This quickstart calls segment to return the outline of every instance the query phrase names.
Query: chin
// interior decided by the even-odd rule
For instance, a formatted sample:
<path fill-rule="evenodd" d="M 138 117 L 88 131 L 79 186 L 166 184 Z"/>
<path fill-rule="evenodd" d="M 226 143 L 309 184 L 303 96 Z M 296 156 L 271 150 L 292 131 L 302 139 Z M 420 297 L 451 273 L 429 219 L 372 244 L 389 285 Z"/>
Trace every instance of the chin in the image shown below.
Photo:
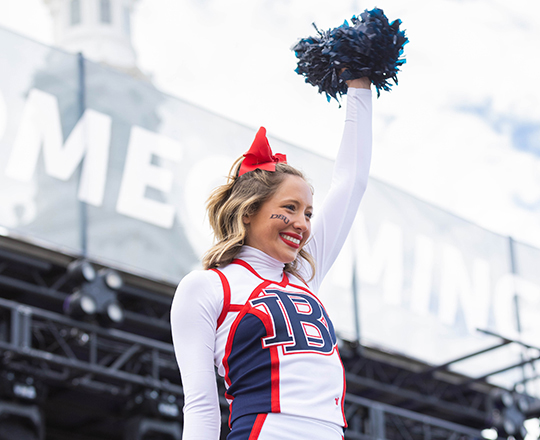
<path fill-rule="evenodd" d="M 279 248 L 281 249 L 276 249 L 271 253 L 267 253 L 277 260 L 284 264 L 293 263 L 298 257 L 300 249 L 286 248 L 287 249 Z"/>
<path fill-rule="evenodd" d="M 279 259 L 282 263 L 287 264 L 291 263 L 295 261 L 298 255 L 298 254 L 293 255 L 295 256 L 287 256 Z"/>

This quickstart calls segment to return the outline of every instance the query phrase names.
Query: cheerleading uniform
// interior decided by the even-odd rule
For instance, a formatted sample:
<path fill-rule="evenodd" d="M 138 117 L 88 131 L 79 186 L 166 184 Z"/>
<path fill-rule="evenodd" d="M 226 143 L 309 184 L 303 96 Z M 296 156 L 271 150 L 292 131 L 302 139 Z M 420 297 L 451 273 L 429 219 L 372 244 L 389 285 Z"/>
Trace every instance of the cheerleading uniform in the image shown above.
<path fill-rule="evenodd" d="M 266 440 L 275 439 L 294 440 L 309 437 L 313 440 L 341 440 L 346 423 L 343 412 L 345 389 L 344 370 L 339 357 L 334 328 L 322 304 L 315 295 L 325 275 L 335 260 L 348 234 L 366 186 L 371 153 L 371 90 L 350 88 L 348 92 L 346 122 L 342 141 L 335 165 L 331 188 L 320 212 L 316 213 L 307 250 L 316 260 L 316 274 L 308 284 L 283 270 L 284 264 L 257 249 L 243 246 L 235 261 L 219 270 L 193 271 L 182 280 L 173 299 L 171 321 L 174 346 L 181 373 L 185 396 L 183 440 L 218 440 L 221 422 L 214 366 L 225 380 L 227 388 L 226 397 L 230 404 L 230 423 L 233 429 L 227 440 Z M 304 263 L 300 270 L 303 280 L 311 279 L 310 267 Z"/>

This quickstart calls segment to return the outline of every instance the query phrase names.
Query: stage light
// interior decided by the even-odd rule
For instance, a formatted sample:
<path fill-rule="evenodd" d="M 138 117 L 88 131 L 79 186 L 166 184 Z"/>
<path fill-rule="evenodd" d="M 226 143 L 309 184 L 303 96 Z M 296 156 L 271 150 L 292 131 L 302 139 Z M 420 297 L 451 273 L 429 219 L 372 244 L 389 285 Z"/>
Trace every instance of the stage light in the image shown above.
<path fill-rule="evenodd" d="M 32 376 L 27 376 L 23 374 L 17 374 L 11 371 L 0 373 L 0 395 L 19 402 L 35 403 L 42 401 L 46 393 L 46 388 L 43 383 L 38 381 L 36 382 Z"/>
<path fill-rule="evenodd" d="M 117 291 L 123 287 L 123 280 L 119 273 L 111 269 L 103 269 L 96 273 L 92 266 L 83 261 L 78 261 L 73 263 L 71 273 L 78 276 L 78 280 L 83 280 L 72 295 L 67 298 L 64 303 L 64 312 L 72 317 L 77 318 L 95 319 L 101 324 L 105 326 L 115 326 L 119 325 L 123 322 L 125 315 L 124 310 L 117 298 Z"/>
<path fill-rule="evenodd" d="M 96 272 L 94 268 L 88 261 L 84 260 L 75 260 L 68 265 L 67 270 L 70 280 L 77 282 L 92 282 L 96 277 Z"/>
<path fill-rule="evenodd" d="M 513 437 L 514 439 L 521 440 L 526 436 L 527 432 L 524 425 L 525 417 L 525 413 L 529 406 L 526 396 L 503 390 L 499 390 L 492 394 L 491 422 L 497 429 L 500 436 Z"/>
<path fill-rule="evenodd" d="M 120 304 L 116 301 L 110 301 L 105 307 L 104 313 L 102 313 L 101 318 L 106 321 L 106 324 L 117 325 L 123 322 L 124 318 L 124 313 L 123 309 Z"/>
<path fill-rule="evenodd" d="M 36 388 L 33 386 L 19 383 L 15 383 L 13 387 L 13 393 L 16 397 L 28 400 L 32 400 L 36 399 L 37 395 Z"/>
<path fill-rule="evenodd" d="M 481 431 L 481 433 L 482 437 L 488 440 L 496 440 L 498 437 L 498 433 L 496 429 L 492 428 L 488 429 L 485 429 Z"/>
<path fill-rule="evenodd" d="M 72 332 L 73 336 L 76 340 L 79 346 L 84 346 L 90 341 L 90 337 L 88 333 L 83 332 L 76 329 L 72 329 Z"/>
<path fill-rule="evenodd" d="M 179 416 L 180 412 L 178 407 L 179 406 L 173 403 L 161 402 L 160 402 L 158 405 L 158 410 L 160 414 L 166 417 L 175 418 Z"/>
<path fill-rule="evenodd" d="M 80 318 L 94 315 L 97 310 L 97 304 L 94 298 L 90 295 L 84 293 L 80 291 L 76 291 L 65 300 L 63 307 L 64 312 L 71 316 L 75 318 Z"/>
<path fill-rule="evenodd" d="M 106 285 L 110 288 L 114 290 L 119 290 L 123 285 L 123 280 L 119 273 L 111 269 L 107 269 L 100 273 L 100 275 L 104 278 Z"/>

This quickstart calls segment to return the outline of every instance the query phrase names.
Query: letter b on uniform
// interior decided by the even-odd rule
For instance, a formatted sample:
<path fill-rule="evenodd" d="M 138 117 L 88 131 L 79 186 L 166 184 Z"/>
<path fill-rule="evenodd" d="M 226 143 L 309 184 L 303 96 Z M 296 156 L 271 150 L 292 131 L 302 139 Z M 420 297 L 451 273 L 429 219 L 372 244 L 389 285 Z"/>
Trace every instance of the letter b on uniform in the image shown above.
<path fill-rule="evenodd" d="M 337 341 L 332 323 L 320 302 L 312 296 L 304 293 L 290 293 L 273 289 L 265 291 L 266 295 L 251 301 L 254 306 L 264 303 L 274 323 L 275 335 L 265 339 L 265 345 L 283 345 L 285 353 L 304 352 L 317 352 L 323 354 L 332 354 Z"/>

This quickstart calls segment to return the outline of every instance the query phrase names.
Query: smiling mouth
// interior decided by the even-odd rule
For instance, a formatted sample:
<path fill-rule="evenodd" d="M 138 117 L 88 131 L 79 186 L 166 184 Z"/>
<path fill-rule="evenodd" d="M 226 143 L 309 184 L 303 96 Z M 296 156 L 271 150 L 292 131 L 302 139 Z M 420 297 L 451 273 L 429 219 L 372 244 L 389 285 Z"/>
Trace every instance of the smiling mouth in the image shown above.
<path fill-rule="evenodd" d="M 292 236 L 288 234 L 279 234 L 281 239 L 288 245 L 296 249 L 300 247 L 300 244 L 301 240 Z"/>

